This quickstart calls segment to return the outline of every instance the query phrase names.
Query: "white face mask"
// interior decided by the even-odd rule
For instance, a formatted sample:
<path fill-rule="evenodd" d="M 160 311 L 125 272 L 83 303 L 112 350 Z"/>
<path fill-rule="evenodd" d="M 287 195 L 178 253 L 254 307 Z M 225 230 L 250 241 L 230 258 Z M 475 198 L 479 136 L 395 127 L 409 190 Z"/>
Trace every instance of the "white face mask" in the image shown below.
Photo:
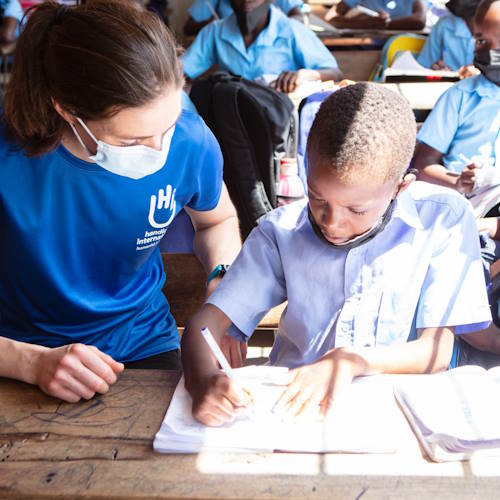
<path fill-rule="evenodd" d="M 82 146 L 89 154 L 89 159 L 93 161 L 106 170 L 115 174 L 135 179 L 139 179 L 155 173 L 164 166 L 169 152 L 171 142 L 175 129 L 175 125 L 170 128 L 163 136 L 161 150 L 157 150 L 143 145 L 123 146 L 117 146 L 111 145 L 97 139 L 92 133 L 81 119 L 77 117 L 78 121 L 84 129 L 97 145 L 97 151 L 95 155 L 91 155 L 88 149 L 85 145 L 73 124 L 70 125 L 76 137 Z"/>

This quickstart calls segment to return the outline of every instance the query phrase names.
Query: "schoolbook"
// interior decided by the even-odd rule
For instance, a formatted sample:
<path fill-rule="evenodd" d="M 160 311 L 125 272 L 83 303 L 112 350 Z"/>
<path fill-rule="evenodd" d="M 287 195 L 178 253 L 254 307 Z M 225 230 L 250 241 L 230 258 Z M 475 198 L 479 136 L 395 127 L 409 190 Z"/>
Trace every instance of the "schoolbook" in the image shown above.
<path fill-rule="evenodd" d="M 459 81 L 459 76 L 456 71 L 444 70 L 432 70 L 421 65 L 415 58 L 411 51 L 404 51 L 396 58 L 389 68 L 384 71 L 385 82 L 412 81 Z"/>
<path fill-rule="evenodd" d="M 500 366 L 487 370 L 478 366 L 464 366 L 440 374 L 400 377 L 395 381 L 394 388 L 395 395 L 413 430 L 430 459 L 436 461 L 466 460 L 477 456 L 500 455 Z"/>
<path fill-rule="evenodd" d="M 239 416 L 231 423 L 218 427 L 206 427 L 192 417 L 192 400 L 185 388 L 183 378 L 179 381 L 160 429 L 156 435 L 153 446 L 156 451 L 172 453 L 193 453 L 203 451 L 260 452 L 284 451 L 295 452 L 320 452 L 389 453 L 397 450 L 400 438 L 407 425 L 394 399 L 391 378 L 383 375 L 359 378 L 345 388 L 336 399 L 327 417 L 322 420 L 314 413 L 293 419 L 274 413 L 273 408 L 285 387 L 281 382 L 285 368 L 263 366 L 254 366 L 234 370 L 238 382 L 253 395 L 254 406 L 251 412 Z"/>

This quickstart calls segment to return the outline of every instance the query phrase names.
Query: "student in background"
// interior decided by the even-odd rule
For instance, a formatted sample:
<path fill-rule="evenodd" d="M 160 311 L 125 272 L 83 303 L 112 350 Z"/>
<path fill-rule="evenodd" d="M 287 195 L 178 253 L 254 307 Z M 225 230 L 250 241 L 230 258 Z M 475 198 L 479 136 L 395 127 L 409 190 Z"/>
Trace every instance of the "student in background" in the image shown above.
<path fill-rule="evenodd" d="M 14 42 L 16 38 L 19 25 L 23 17 L 23 11 L 18 0 L 0 0 L 0 45 Z"/>
<path fill-rule="evenodd" d="M 184 27 L 184 33 L 188 36 L 195 35 L 206 25 L 215 20 L 224 19 L 233 13 L 233 8 L 231 4 L 231 0 L 195 0 L 188 11 L 190 15 Z M 304 16 L 301 11 L 303 4 L 302 0 L 274 0 L 274 5 L 288 16 L 302 22 L 304 21 Z"/>
<path fill-rule="evenodd" d="M 313 32 L 302 24 L 287 17 L 267 0 L 231 0 L 235 12 L 225 19 L 211 23 L 203 28 L 182 58 L 185 74 L 192 79 L 196 78 L 214 65 L 218 65 L 219 70 L 224 70 L 251 80 L 266 75 L 274 75 L 276 79 L 275 86 L 278 91 L 293 92 L 299 84 L 309 80 L 340 80 L 342 76 L 335 59 Z"/>
<path fill-rule="evenodd" d="M 462 79 L 480 73 L 473 65 L 474 56 L 475 40 L 473 36 L 474 29 L 473 25 L 475 12 L 480 0 L 449 0 L 446 5 L 451 14 L 441 18 L 433 28 L 422 50 L 416 60 L 423 66 L 436 70 L 447 70 L 458 71 Z"/>
<path fill-rule="evenodd" d="M 406 171 L 415 145 L 416 124 L 412 111 L 401 95 L 375 84 L 361 83 L 340 89 L 325 100 L 314 120 L 307 143 L 309 200 L 284 206 L 265 216 L 247 239 L 239 255 L 220 284 L 200 311 L 191 320 L 182 338 L 182 357 L 186 386 L 193 399 L 193 412 L 196 418 L 207 425 L 219 425 L 233 419 L 249 401 L 220 370 L 199 330 L 208 326 L 219 343 L 226 330 L 239 338 L 248 339 L 261 318 L 271 307 L 288 300 L 270 356 L 270 364 L 290 367 L 288 387 L 277 405 L 281 410 L 296 415 L 307 410 L 327 410 L 336 394 L 356 376 L 377 373 L 422 373 L 443 370 L 450 365 L 455 333 L 464 333 L 486 327 L 491 319 L 486 294 L 477 239 L 465 239 L 464 235 L 476 230 L 475 220 L 468 203 L 457 193 L 424 183 L 412 183 L 414 175 Z"/>
<path fill-rule="evenodd" d="M 441 96 L 420 130 L 417 138 L 419 142 L 414 159 L 414 166 L 419 170 L 419 179 L 452 188 L 461 193 L 469 194 L 474 185 L 476 168 L 487 165 L 497 166 L 500 159 L 500 67 L 498 62 L 500 51 L 500 0 L 483 0 L 478 7 L 475 22 L 476 51 L 474 61 L 482 73 L 457 83 Z"/>
<path fill-rule="evenodd" d="M 46 393 L 71 403 L 106 391 L 124 367 L 180 369 L 179 334 L 162 289 L 165 277 L 158 245 L 176 214 L 185 207 L 195 227 L 194 249 L 208 273 L 222 263 L 229 264 L 240 247 L 237 217 L 222 181 L 222 156 L 215 138 L 198 115 L 181 111 L 182 68 L 171 36 L 160 18 L 125 1 L 95 0 L 72 8 L 49 1 L 39 5 L 31 14 L 17 44 L 11 78 L 5 97 L 0 132 L 0 224 L 2 241 L 0 251 L 0 375 L 38 385 Z M 209 294 L 220 278 L 210 281 Z"/>
<path fill-rule="evenodd" d="M 478 6 L 475 18 L 475 29 L 476 47 L 474 61 L 481 71 L 481 75 L 472 77 L 455 85 L 441 97 L 419 132 L 418 138 L 420 142 L 415 152 L 414 165 L 419 171 L 419 179 L 452 188 L 463 194 L 469 194 L 474 186 L 477 169 L 487 165 L 498 167 L 500 156 L 500 63 L 500 0 L 483 0 Z M 497 217 L 477 219 L 478 228 L 484 240 L 486 231 L 492 240 L 481 245 L 487 250 L 489 246 L 493 247 L 491 262 L 500 257 L 500 237 Z M 498 329 L 493 325 L 483 332 L 463 338 L 479 349 L 499 353 L 498 344 Z M 478 233 L 473 233 L 468 235 L 472 240 Z"/>
<path fill-rule="evenodd" d="M 333 24 L 336 28 L 357 28 L 403 30 L 421 30 L 425 27 L 426 19 L 427 5 L 426 0 L 342 0 L 332 7 L 325 16 L 325 19 Z M 366 7 L 374 13 L 378 13 L 379 16 L 369 15 L 362 13 L 353 17 L 348 16 L 348 12 L 358 6 Z"/>

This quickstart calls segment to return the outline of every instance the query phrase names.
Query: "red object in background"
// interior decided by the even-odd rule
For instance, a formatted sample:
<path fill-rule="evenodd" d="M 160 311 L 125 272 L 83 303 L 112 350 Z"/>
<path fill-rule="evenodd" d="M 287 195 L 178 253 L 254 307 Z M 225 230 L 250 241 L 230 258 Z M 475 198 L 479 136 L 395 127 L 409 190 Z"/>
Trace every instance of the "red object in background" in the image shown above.
<path fill-rule="evenodd" d="M 22 8 L 24 12 L 31 7 L 38 4 L 43 3 L 43 0 L 39 0 L 25 1 L 20 0 L 20 3 Z"/>

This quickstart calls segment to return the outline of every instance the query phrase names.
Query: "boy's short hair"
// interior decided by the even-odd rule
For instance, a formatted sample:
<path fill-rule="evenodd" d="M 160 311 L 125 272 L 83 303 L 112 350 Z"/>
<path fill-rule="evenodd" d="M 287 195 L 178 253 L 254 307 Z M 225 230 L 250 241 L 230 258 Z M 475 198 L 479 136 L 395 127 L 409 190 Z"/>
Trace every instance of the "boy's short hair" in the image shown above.
<path fill-rule="evenodd" d="M 357 83 L 338 90 L 328 97 L 322 104 L 315 118 L 310 131 L 307 146 L 308 161 L 321 159 L 328 161 L 341 177 L 347 181 L 366 175 L 382 182 L 402 176 L 410 164 L 416 141 L 416 123 L 411 107 L 401 95 L 381 85 L 370 83 Z"/>
<path fill-rule="evenodd" d="M 500 1 L 500 0 L 482 0 L 479 4 L 476 11 L 475 20 L 477 22 L 482 22 L 487 13 L 491 6 L 493 4 L 499 1 Z"/>

